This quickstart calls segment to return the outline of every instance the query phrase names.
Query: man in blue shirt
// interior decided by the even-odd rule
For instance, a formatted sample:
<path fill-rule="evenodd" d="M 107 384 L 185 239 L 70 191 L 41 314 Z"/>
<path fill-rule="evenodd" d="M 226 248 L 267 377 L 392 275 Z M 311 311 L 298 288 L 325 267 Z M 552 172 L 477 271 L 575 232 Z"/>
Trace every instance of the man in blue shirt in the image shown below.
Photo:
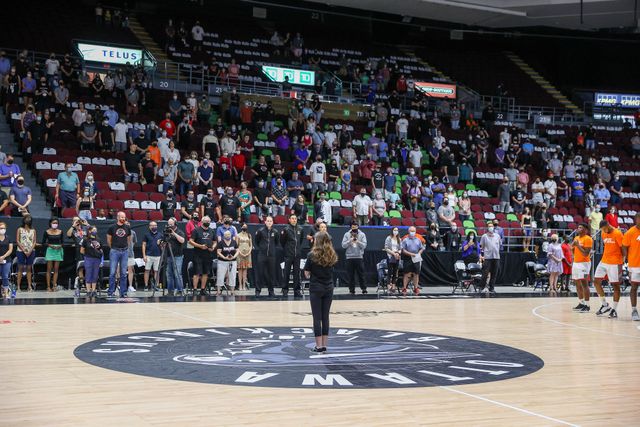
<path fill-rule="evenodd" d="M 296 202 L 298 197 L 304 189 L 304 184 L 299 178 L 298 172 L 293 172 L 290 180 L 286 184 L 289 194 L 289 200 L 288 198 L 289 205 L 291 209 Z"/>
<path fill-rule="evenodd" d="M 108 124 L 113 128 L 114 128 L 119 119 L 119 115 L 116 110 L 115 112 L 115 107 L 112 103 L 112 105 L 110 105 L 108 110 L 104 112 L 104 117 L 108 119 Z"/>
<path fill-rule="evenodd" d="M 18 217 L 22 216 L 28 212 L 28 207 L 32 201 L 32 192 L 30 188 L 24 185 L 25 183 L 24 177 L 20 175 L 16 177 L 16 185 L 11 189 L 10 196 L 10 201 L 12 205 L 12 216 Z"/>
<path fill-rule="evenodd" d="M 572 190 L 573 198 L 574 202 L 582 202 L 584 199 L 584 184 L 581 179 L 581 176 L 577 174 L 572 184 Z"/>
<path fill-rule="evenodd" d="M 80 190 L 79 188 L 80 182 L 77 174 L 72 171 L 72 164 L 68 163 L 66 166 L 66 171 L 58 174 L 55 195 L 56 199 L 60 198 L 62 208 L 75 208 L 76 204 L 77 196 Z"/>
<path fill-rule="evenodd" d="M 385 196 L 386 194 L 387 193 L 391 193 L 395 192 L 395 190 L 397 179 L 391 167 L 388 167 L 384 176 L 384 184 Z"/>
<path fill-rule="evenodd" d="M 603 211 L 607 209 L 609 201 L 611 197 L 610 193 L 603 182 L 600 182 L 596 187 L 593 192 L 596 199 L 596 201 Z"/>
<path fill-rule="evenodd" d="M 7 195 L 11 189 L 14 185 L 15 177 L 21 174 L 20 167 L 14 163 L 14 159 L 12 155 L 8 155 L 4 163 L 0 165 L 0 186 Z"/>

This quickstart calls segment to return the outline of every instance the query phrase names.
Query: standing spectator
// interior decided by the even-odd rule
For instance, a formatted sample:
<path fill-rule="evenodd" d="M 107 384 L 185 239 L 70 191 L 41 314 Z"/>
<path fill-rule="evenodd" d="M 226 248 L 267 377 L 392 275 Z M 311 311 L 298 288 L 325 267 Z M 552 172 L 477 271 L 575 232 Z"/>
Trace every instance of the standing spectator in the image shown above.
<path fill-rule="evenodd" d="M 116 273 L 120 270 L 118 274 L 120 290 L 120 296 L 125 297 L 127 293 L 127 275 L 128 253 L 128 248 L 131 242 L 131 230 L 130 226 L 126 224 L 126 216 L 124 212 L 117 212 L 117 222 L 108 229 L 107 234 L 107 244 L 110 248 L 110 271 L 108 296 L 113 298 L 115 290 Z"/>
<path fill-rule="evenodd" d="M 414 288 L 414 294 L 419 295 L 420 291 L 419 282 L 422 263 L 422 253 L 424 252 L 425 248 L 423 241 L 417 235 L 415 226 L 410 226 L 408 230 L 408 235 L 403 239 L 401 244 L 403 267 L 403 283 L 402 294 L 406 296 L 407 288 L 410 279 L 412 280 Z"/>
<path fill-rule="evenodd" d="M 79 251 L 84 257 L 84 266 L 86 282 L 87 297 L 91 298 L 97 296 L 96 289 L 99 275 L 100 265 L 104 256 L 103 249 L 98 237 L 97 228 L 94 226 L 90 226 L 86 238 L 81 239 L 79 243 Z"/>
<path fill-rule="evenodd" d="M 32 192 L 30 188 L 25 185 L 25 181 L 24 176 L 20 175 L 16 177 L 15 186 L 10 190 L 9 198 L 12 205 L 12 216 L 17 217 L 24 216 L 29 213 L 29 206 L 32 201 Z"/>
<path fill-rule="evenodd" d="M 193 43 L 193 51 L 196 52 L 201 51 L 203 42 L 204 30 L 199 21 L 196 21 L 194 25 L 191 30 L 191 32 Z"/>
<path fill-rule="evenodd" d="M 154 221 L 149 222 L 149 230 L 143 238 L 142 245 L 142 256 L 145 264 L 144 279 L 144 285 L 145 291 L 149 289 L 149 278 L 152 270 L 154 275 L 154 281 L 153 290 L 156 291 L 160 270 L 159 272 L 161 254 L 160 241 L 163 237 L 158 233 L 158 224 Z"/>
<path fill-rule="evenodd" d="M 177 95 L 174 95 L 174 99 L 170 102 L 169 107 L 171 111 L 173 101 L 177 101 L 179 107 L 176 116 L 174 116 L 169 112 L 165 114 L 165 119 L 159 123 L 159 127 L 161 130 L 166 132 L 166 137 L 171 138 L 175 135 L 176 131 L 176 127 L 175 122 L 180 119 L 181 109 L 182 107 L 180 103 L 177 99 Z"/>
<path fill-rule="evenodd" d="M 371 221 L 373 226 L 379 226 L 383 225 L 383 221 L 384 215 L 386 211 L 386 203 L 380 191 L 375 192 L 375 198 L 372 203 L 372 212 Z"/>
<path fill-rule="evenodd" d="M 630 141 L 632 145 L 632 158 L 636 159 L 640 159 L 640 135 L 638 131 L 636 131 Z"/>
<path fill-rule="evenodd" d="M 384 250 L 387 254 L 387 268 L 388 270 L 387 275 L 389 280 L 387 284 L 387 288 L 390 293 L 395 293 L 397 290 L 397 285 L 399 265 L 402 253 L 398 227 L 394 227 L 391 234 L 385 240 Z"/>
<path fill-rule="evenodd" d="M 513 210 L 517 214 L 522 214 L 526 200 L 526 193 L 523 189 L 521 184 L 518 184 L 515 191 L 513 192 L 511 197 Z"/>
<path fill-rule="evenodd" d="M 353 223 L 350 230 L 345 233 L 342 240 L 342 246 L 345 250 L 346 262 L 346 266 L 348 273 L 348 279 L 350 294 L 355 296 L 355 290 L 356 282 L 358 282 L 363 294 L 368 294 L 364 276 L 364 263 L 363 259 L 365 250 L 367 246 L 367 239 L 365 234 L 360 230 L 358 223 Z"/>
<path fill-rule="evenodd" d="M 511 199 L 511 194 L 509 182 L 507 177 L 504 177 L 502 183 L 498 188 L 498 192 L 497 193 L 500 204 L 500 212 L 505 213 L 509 213 L 511 207 L 510 203 Z"/>
<path fill-rule="evenodd" d="M 217 245 L 216 254 L 217 252 L 217 265 L 216 296 L 221 296 L 221 289 L 225 284 L 225 278 L 228 278 L 226 286 L 231 289 L 231 296 L 235 295 L 236 280 L 237 272 L 238 244 L 235 238 L 232 238 L 232 232 L 228 230 L 223 233 L 223 234 Z"/>
<path fill-rule="evenodd" d="M 188 118 L 184 118 L 178 126 L 177 131 L 177 137 L 176 141 L 179 147 L 183 149 L 189 149 L 191 145 L 191 137 L 195 132 L 195 130 L 191 124 Z"/>
<path fill-rule="evenodd" d="M 594 236 L 596 235 L 600 227 L 599 225 L 602 220 L 603 222 L 603 215 L 600 206 L 596 205 L 593 210 L 588 217 L 591 235 Z"/>
<path fill-rule="evenodd" d="M 245 222 L 241 227 L 241 231 L 237 234 L 238 250 L 237 266 L 238 272 L 238 290 L 245 291 L 248 289 L 248 270 L 252 268 L 252 262 L 253 240 L 251 235 L 248 231 L 248 227 Z"/>
<path fill-rule="evenodd" d="M 459 231 L 456 223 L 452 223 L 450 230 L 444 235 L 444 246 L 446 251 L 453 252 L 459 252 L 461 249 L 462 241 L 462 237 Z"/>
<path fill-rule="evenodd" d="M 21 291 L 21 283 L 23 276 L 23 272 L 26 272 L 27 284 L 27 290 L 31 292 L 36 290 L 32 283 L 32 268 L 35 258 L 35 249 L 37 244 L 36 235 L 36 230 L 32 226 L 32 216 L 26 213 L 23 217 L 21 226 L 17 228 L 16 237 L 16 241 L 17 251 L 16 249 L 17 267 L 16 286 L 18 291 Z"/>
<path fill-rule="evenodd" d="M 480 240 L 480 244 L 482 256 L 480 258 L 483 264 L 482 269 L 482 276 L 480 286 L 480 292 L 484 291 L 486 285 L 488 288 L 488 292 L 495 293 L 494 287 L 496 282 L 500 259 L 500 250 L 502 242 L 499 236 L 495 232 L 492 223 L 487 229 L 487 233 L 484 234 Z"/>
<path fill-rule="evenodd" d="M 139 175 L 143 184 L 149 183 L 154 185 L 157 174 L 157 164 L 152 160 L 150 151 L 146 151 L 144 157 L 140 161 L 138 166 L 139 170 Z"/>
<path fill-rule="evenodd" d="M 618 217 L 617 210 L 615 206 L 611 206 L 608 213 L 606 214 L 605 219 L 609 225 L 610 224 L 613 228 L 619 228 L 619 222 Z"/>
<path fill-rule="evenodd" d="M 571 274 L 573 262 L 573 258 L 572 253 L 570 242 L 570 235 L 565 235 L 561 246 L 563 255 L 562 266 L 563 270 L 562 275 L 562 284 L 561 291 L 569 292 L 569 283 L 571 278 Z"/>
<path fill-rule="evenodd" d="M 532 197 L 531 201 L 534 205 L 538 204 L 543 203 L 544 199 L 544 184 L 541 182 L 540 177 L 536 177 L 535 182 L 531 185 Z"/>
<path fill-rule="evenodd" d="M 547 206 L 552 207 L 556 206 L 557 191 L 558 187 L 555 179 L 554 178 L 554 173 L 549 173 L 547 180 L 544 183 L 544 199 Z"/>
<path fill-rule="evenodd" d="M 75 208 L 78 194 L 80 193 L 80 183 L 78 175 L 73 170 L 73 165 L 69 162 L 65 167 L 65 172 L 61 172 L 58 174 L 55 194 L 55 198 L 60 200 L 62 208 Z"/>
<path fill-rule="evenodd" d="M 137 146 L 134 142 L 130 146 L 129 150 L 124 156 L 123 160 L 121 161 L 123 169 L 124 179 L 125 183 L 138 183 L 139 181 L 140 154 L 138 152 Z"/>
<path fill-rule="evenodd" d="M 437 228 L 436 224 L 431 224 L 425 238 L 426 242 L 426 251 L 438 251 L 442 250 L 443 243 Z"/>
<path fill-rule="evenodd" d="M 558 278 L 562 274 L 563 270 L 562 261 L 563 263 L 563 251 L 557 234 L 552 234 L 551 239 L 551 243 L 547 249 L 547 256 L 548 260 L 547 265 L 547 270 L 550 274 L 549 281 L 550 291 L 554 295 L 557 291 Z"/>
<path fill-rule="evenodd" d="M 121 118 L 114 128 L 115 136 L 115 141 L 114 150 L 119 153 L 122 153 L 126 151 L 127 143 L 127 136 L 129 129 L 124 118 Z"/>
<path fill-rule="evenodd" d="M 276 180 L 275 184 L 272 188 L 271 195 L 271 203 L 272 201 L 271 211 L 273 216 L 283 216 L 285 213 L 285 209 L 288 205 L 287 189 L 284 185 L 283 180 L 279 175 Z"/>
<path fill-rule="evenodd" d="M 608 207 L 609 201 L 611 197 L 610 193 L 605 184 L 601 180 L 596 186 L 593 192 L 596 200 L 596 203 L 600 206 L 601 210 L 606 211 Z"/>
<path fill-rule="evenodd" d="M 125 97 L 127 102 L 126 107 L 126 117 L 129 118 L 137 115 L 139 111 L 139 107 L 140 93 L 135 83 L 131 83 L 129 87 L 125 90 Z"/>
<path fill-rule="evenodd" d="M 357 225 L 367 225 L 372 215 L 372 209 L 373 203 L 367 194 L 365 189 L 362 188 L 359 195 L 355 196 L 353 200 L 353 215 L 356 220 Z"/>
<path fill-rule="evenodd" d="M 231 187 L 225 187 L 225 194 L 220 197 L 218 209 L 218 217 L 221 218 L 228 217 L 231 221 L 236 222 L 240 221 L 241 215 L 241 208 L 242 204 L 236 195 Z"/>
<path fill-rule="evenodd" d="M 448 198 L 445 198 L 440 206 L 437 211 L 438 217 L 438 223 L 441 234 L 447 233 L 448 231 L 455 222 L 455 209 L 451 206 Z"/>
<path fill-rule="evenodd" d="M 177 184 L 176 188 L 177 194 L 182 195 L 186 194 L 193 186 L 193 181 L 195 173 L 195 169 L 193 163 L 190 162 L 189 159 L 184 158 L 178 163 L 177 168 L 178 175 Z"/>
<path fill-rule="evenodd" d="M 327 176 L 327 172 L 326 165 L 322 161 L 322 156 L 317 156 L 315 162 L 311 164 L 309 171 L 310 171 L 311 185 L 311 200 L 314 204 L 317 192 L 322 192 L 326 190 Z"/>
<path fill-rule="evenodd" d="M 183 291 L 182 271 L 185 236 L 183 232 L 176 227 L 176 219 L 172 217 L 168 220 L 164 233 L 165 245 L 170 245 L 171 251 L 167 253 L 166 263 L 167 267 L 165 271 L 166 277 L 168 295 L 173 296 L 175 290 L 180 296 Z M 171 256 L 173 254 L 173 260 Z"/>
<path fill-rule="evenodd" d="M 194 295 L 200 286 L 200 296 L 206 296 L 206 286 L 208 278 L 211 273 L 213 253 L 216 247 L 216 243 L 213 230 L 211 228 L 211 219 L 206 216 L 202 218 L 201 226 L 195 227 L 188 242 L 194 247 L 193 260 L 194 269 L 192 278 L 193 282 Z"/>
<path fill-rule="evenodd" d="M 62 232 L 59 228 L 59 222 L 57 218 L 51 218 L 49 222 L 49 228 L 43 233 L 42 245 L 46 247 L 46 251 L 45 260 L 47 261 L 46 282 L 48 292 L 52 292 L 57 290 L 57 282 L 60 262 L 63 261 L 63 249 L 62 245 L 63 241 L 63 236 Z"/>
<path fill-rule="evenodd" d="M 275 296 L 274 289 L 274 285 L 277 285 L 276 260 L 276 249 L 280 242 L 280 235 L 273 227 L 273 219 L 270 215 L 265 218 L 264 226 L 256 232 L 255 240 L 256 244 L 256 248 L 258 252 L 257 261 L 260 267 L 257 273 L 255 295 L 259 297 L 262 289 L 265 285 L 268 289 L 270 298 Z"/>
<path fill-rule="evenodd" d="M 13 155 L 9 154 L 4 161 L 0 166 L 0 186 L 7 196 L 9 192 L 15 183 L 15 178 L 21 174 L 20 168 L 14 161 Z"/>
<path fill-rule="evenodd" d="M 462 252 L 461 256 L 463 261 L 468 265 L 470 263 L 477 263 L 479 260 L 481 251 L 480 244 L 477 240 L 476 233 L 472 230 L 468 232 L 465 240 L 462 244 Z"/>

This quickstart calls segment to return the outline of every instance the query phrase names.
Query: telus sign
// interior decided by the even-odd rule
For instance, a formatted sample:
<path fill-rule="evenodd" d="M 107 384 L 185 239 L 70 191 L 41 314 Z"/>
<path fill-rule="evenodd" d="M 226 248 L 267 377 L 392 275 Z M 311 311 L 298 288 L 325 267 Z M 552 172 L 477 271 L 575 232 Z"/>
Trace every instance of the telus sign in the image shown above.
<path fill-rule="evenodd" d="M 143 51 L 139 49 L 134 49 L 109 46 L 97 45 L 82 43 L 78 43 L 77 47 L 85 61 L 109 63 L 114 64 L 125 64 L 128 62 L 132 64 L 140 62 L 143 57 Z"/>

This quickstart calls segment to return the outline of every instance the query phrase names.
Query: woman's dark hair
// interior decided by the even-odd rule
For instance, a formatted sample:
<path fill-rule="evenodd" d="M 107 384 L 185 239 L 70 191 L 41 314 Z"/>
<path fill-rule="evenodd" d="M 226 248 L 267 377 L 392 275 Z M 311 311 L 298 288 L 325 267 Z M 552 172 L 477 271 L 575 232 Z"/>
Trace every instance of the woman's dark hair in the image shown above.
<path fill-rule="evenodd" d="M 22 227 L 23 227 L 27 226 L 26 222 L 27 218 L 28 219 L 30 220 L 30 224 L 28 226 L 31 227 L 32 222 L 32 218 L 30 214 L 26 214 L 28 215 L 24 215 L 22 219 Z"/>
<path fill-rule="evenodd" d="M 401 242 L 401 240 L 398 232 L 398 235 L 396 236 L 393 235 L 393 230 L 394 230 L 398 229 L 399 232 L 398 226 L 394 226 L 393 228 L 392 226 L 391 232 L 389 236 L 392 240 L 395 239 L 399 242 Z"/>

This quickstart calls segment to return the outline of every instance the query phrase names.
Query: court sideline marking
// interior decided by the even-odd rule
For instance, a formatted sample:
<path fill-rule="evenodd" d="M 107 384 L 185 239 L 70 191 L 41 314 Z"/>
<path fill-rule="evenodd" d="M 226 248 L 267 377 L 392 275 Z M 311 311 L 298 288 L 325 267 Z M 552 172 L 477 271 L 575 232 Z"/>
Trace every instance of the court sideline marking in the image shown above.
<path fill-rule="evenodd" d="M 521 408 L 487 398 L 477 395 L 452 388 L 448 386 L 441 386 L 437 388 L 442 389 L 486 402 L 517 411 L 528 415 L 537 417 L 551 421 L 560 424 L 575 427 L 579 427 L 579 425 L 541 414 Z"/>
<path fill-rule="evenodd" d="M 554 305 L 565 304 L 565 302 L 553 302 L 555 303 L 544 304 L 536 307 L 531 310 L 532 314 L 537 317 L 543 320 L 557 324 L 563 326 L 587 330 L 594 332 L 610 335 L 635 338 L 640 340 L 640 336 L 624 334 L 616 333 L 582 326 L 569 323 L 563 322 L 549 318 L 538 313 L 538 310 L 542 308 Z"/>

